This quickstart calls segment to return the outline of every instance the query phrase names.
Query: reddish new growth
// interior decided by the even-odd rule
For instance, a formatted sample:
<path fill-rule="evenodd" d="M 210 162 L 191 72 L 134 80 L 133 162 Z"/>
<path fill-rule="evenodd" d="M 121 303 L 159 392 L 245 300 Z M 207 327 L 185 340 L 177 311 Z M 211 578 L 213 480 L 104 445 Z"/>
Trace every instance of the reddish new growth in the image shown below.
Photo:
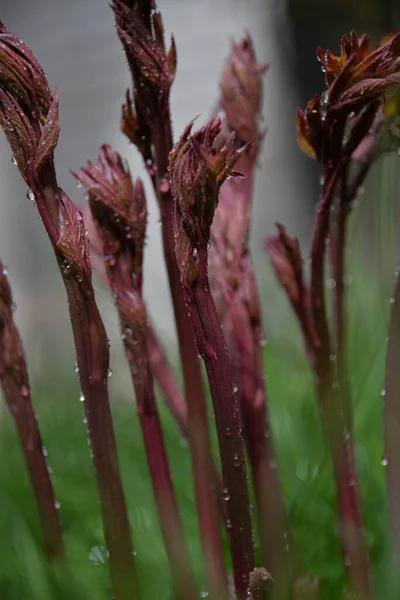
<path fill-rule="evenodd" d="M 210 229 L 218 202 L 219 189 L 226 178 L 233 173 L 234 165 L 247 148 L 235 150 L 233 136 L 218 152 L 213 147 L 221 128 L 220 119 L 214 119 L 207 125 L 191 136 L 192 125 L 188 126 L 170 156 L 170 166 L 171 184 L 174 197 L 173 217 L 175 240 L 175 249 L 187 306 L 189 311 L 198 350 L 205 363 L 212 397 L 220 450 L 225 498 L 236 592 L 240 600 L 246 597 L 250 571 L 254 568 L 254 559 L 247 482 L 238 402 L 232 382 L 226 346 L 214 301 L 210 292 L 207 261 Z"/>
<path fill-rule="evenodd" d="M 7 276 L 7 271 L 0 262 L 0 385 L 6 402 L 15 422 L 37 505 L 38 510 L 42 525 L 45 548 L 50 559 L 65 559 L 65 552 L 58 507 L 46 460 L 46 450 L 43 444 L 32 402 L 29 380 L 25 358 L 21 340 L 13 318 L 13 300 Z"/>
<path fill-rule="evenodd" d="M 102 146 L 96 164 L 89 163 L 75 176 L 88 191 L 90 212 L 86 218 L 96 266 L 114 295 L 120 322 L 120 331 L 131 372 L 150 473 L 164 541 L 179 600 L 196 600 L 198 595 L 165 448 L 154 391 L 153 376 L 158 380 L 170 407 L 189 442 L 207 591 L 211 600 L 264 600 L 273 576 L 273 598 L 318 598 L 318 581 L 311 582 L 299 560 L 288 525 L 271 436 L 263 370 L 263 331 L 260 303 L 249 248 L 253 178 L 261 141 L 260 117 L 263 65 L 258 65 L 250 36 L 234 45 L 222 76 L 218 115 L 194 134 L 190 123 L 174 147 L 169 102 L 177 65 L 175 42 L 166 50 L 162 18 L 154 0 L 111 0 L 118 34 L 124 48 L 133 81 L 122 110 L 122 129 L 141 154 L 159 203 L 164 253 L 172 297 L 184 379 L 185 400 L 173 378 L 149 322 L 143 294 L 143 252 L 147 217 L 146 200 L 141 179 L 133 180 L 123 160 L 108 146 Z M 346 358 L 347 336 L 344 251 L 346 246 L 348 213 L 373 161 L 382 152 L 393 149 L 400 137 L 400 34 L 389 35 L 372 51 L 369 37 L 343 36 L 340 56 L 317 49 L 328 87 L 322 96 L 315 94 L 305 110 L 296 114 L 299 146 L 322 165 L 322 185 L 312 245 L 310 282 L 306 280 L 299 244 L 278 224 L 278 235 L 268 241 L 265 248 L 301 326 L 307 355 L 313 371 L 322 423 L 328 439 L 337 493 L 340 542 L 352 596 L 360 600 L 373 600 L 373 587 L 359 494 L 353 439 L 353 418 Z M 0 121 L 17 165 L 38 210 L 58 262 L 67 293 L 88 430 L 98 488 L 114 598 L 118 600 L 138 600 L 140 595 L 126 506 L 121 481 L 107 389 L 109 351 L 106 333 L 95 301 L 87 234 L 82 214 L 58 186 L 53 155 L 59 138 L 58 93 L 50 90 L 44 72 L 28 47 L 0 24 Z M 13 320 L 11 293 L 5 271 L 0 263 L 0 385 L 17 427 L 41 520 L 46 550 L 50 558 L 65 558 L 61 527 L 42 442 L 32 405 L 28 376 L 21 341 Z M 395 557 L 400 553 L 400 462 L 399 429 L 400 285 L 397 281 L 390 330 L 386 374 L 385 438 L 389 501 Z M 222 486 L 212 459 L 208 418 L 198 353 L 204 361 L 210 386 L 221 460 Z M 257 507 L 263 567 L 256 568 L 242 428 L 250 463 Z M 232 596 L 226 570 L 221 531 L 221 513 L 228 533 L 235 591 Z M 325 286 L 326 261 L 332 271 L 334 304 L 330 323 Z M 224 508 L 218 513 L 218 492 Z"/>
<path fill-rule="evenodd" d="M 217 503 L 207 410 L 199 361 L 190 321 L 186 309 L 180 282 L 180 276 L 175 256 L 172 217 L 172 197 L 168 172 L 169 154 L 173 146 L 172 126 L 169 99 L 177 65 L 176 47 L 173 38 L 168 53 L 165 47 L 162 15 L 156 10 L 156 1 L 136 0 L 113 0 L 112 5 L 115 13 L 117 30 L 125 51 L 132 78 L 133 102 L 129 90 L 126 97 L 126 103 L 123 107 L 121 129 L 136 146 L 141 154 L 153 185 L 160 209 L 163 247 L 176 324 L 187 406 L 189 442 L 193 468 L 196 499 L 206 570 L 207 586 L 211 597 L 223 597 L 226 593 L 226 577 Z"/>
<path fill-rule="evenodd" d="M 346 364 L 345 279 L 344 253 L 346 242 L 346 223 L 352 204 L 376 154 L 379 130 L 383 119 L 382 108 L 386 93 L 400 83 L 400 32 L 388 36 L 372 51 L 369 36 L 358 37 L 354 31 L 349 39 L 343 36 L 341 57 L 318 47 L 317 54 L 325 74 L 327 88 L 322 97 L 315 95 L 304 111 L 298 110 L 297 119 L 298 138 L 300 146 L 307 154 L 321 163 L 323 184 L 318 208 L 311 253 L 311 284 L 309 288 L 304 284 L 300 251 L 296 240 L 292 240 L 281 226 L 278 238 L 269 241 L 266 247 L 278 277 L 288 294 L 302 328 L 308 355 L 313 368 L 323 424 L 328 437 L 333 464 L 337 490 L 341 546 L 350 583 L 358 598 L 370 599 L 373 595 L 368 553 L 363 526 L 354 453 L 352 412 Z M 331 329 L 328 319 L 325 298 L 325 249 L 328 241 L 330 245 L 329 256 L 334 284 L 334 323 Z"/>
<path fill-rule="evenodd" d="M 153 387 L 153 379 L 149 351 L 149 331 L 146 308 L 142 295 L 142 264 L 147 215 L 146 200 L 142 183 L 139 178 L 133 184 L 129 171 L 123 164 L 121 157 L 108 146 L 103 146 L 100 150 L 96 166 L 89 162 L 76 177 L 89 192 L 89 202 L 98 237 L 101 241 L 109 286 L 114 294 L 120 322 L 121 336 L 123 340 L 135 390 L 139 416 L 165 545 L 174 575 L 178 600 L 195 600 L 197 593 L 187 550 L 181 519 L 169 468 Z"/>
<path fill-rule="evenodd" d="M 253 185 L 256 164 L 259 152 L 261 135 L 259 129 L 262 94 L 262 74 L 267 70 L 267 66 L 258 64 L 250 37 L 246 36 L 240 43 L 235 43 L 222 75 L 220 107 L 223 116 L 221 131 L 216 141 L 218 147 L 227 142 L 232 133 L 236 135 L 235 144 L 239 149 L 251 141 L 234 167 L 240 171 L 240 176 L 228 178 L 222 185 L 219 196 L 219 202 L 211 229 L 211 242 L 209 253 L 211 287 L 227 344 L 232 380 L 238 388 L 237 394 L 243 425 L 244 435 L 249 455 L 258 512 L 263 563 L 273 574 L 275 592 L 281 597 L 290 586 L 290 568 L 298 575 L 297 565 L 293 563 L 294 545 L 285 513 L 283 498 L 277 473 L 277 465 L 272 444 L 267 406 L 262 347 L 265 341 L 261 316 L 261 306 L 257 291 L 257 285 L 249 249 Z"/>
<path fill-rule="evenodd" d="M 54 150 L 57 144 L 60 128 L 58 120 L 58 93 L 51 94 L 45 74 L 28 47 L 0 23 L 0 124 L 7 138 L 20 172 L 30 189 L 28 195 L 34 200 L 52 245 L 64 282 L 69 302 L 69 307 L 75 342 L 79 372 L 97 481 L 103 519 L 105 537 L 110 556 L 110 567 L 114 593 L 117 600 L 125 600 L 137 594 L 137 583 L 133 551 L 125 502 L 119 470 L 117 454 L 107 389 L 107 377 L 109 362 L 108 339 L 95 300 L 91 277 L 91 267 L 87 240 L 82 216 L 72 202 L 58 186 L 54 164 Z"/>

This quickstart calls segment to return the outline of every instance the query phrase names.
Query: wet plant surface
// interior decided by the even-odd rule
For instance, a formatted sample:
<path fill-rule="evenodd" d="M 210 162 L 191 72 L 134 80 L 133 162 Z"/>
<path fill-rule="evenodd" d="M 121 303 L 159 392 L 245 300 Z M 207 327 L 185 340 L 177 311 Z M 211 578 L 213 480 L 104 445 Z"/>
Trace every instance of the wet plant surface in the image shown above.
<path fill-rule="evenodd" d="M 123 600 L 158 598 L 228 600 L 353 599 L 395 598 L 400 547 L 400 375 L 400 285 L 398 273 L 390 264 L 390 243 L 368 247 L 368 212 L 376 209 L 362 197 L 371 168 L 399 155 L 400 67 L 400 31 L 387 35 L 375 48 L 367 35 L 342 36 L 340 55 L 317 48 L 327 88 L 296 113 L 298 146 L 321 166 L 320 193 L 309 253 L 281 224 L 264 245 L 273 273 L 267 276 L 268 292 L 285 304 L 291 320 L 267 338 L 269 313 L 265 322 L 249 247 L 253 180 L 263 136 L 260 112 L 263 76 L 268 66 L 258 63 L 250 35 L 233 44 L 221 78 L 219 103 L 209 121 L 197 130 L 191 121 L 176 142 L 173 138 L 169 99 L 178 63 L 174 37 L 166 46 L 161 12 L 148 0 L 114 0 L 111 6 L 132 79 L 121 112 L 121 129 L 142 157 L 160 209 L 163 248 L 174 312 L 182 375 L 182 388 L 150 321 L 143 292 L 143 260 L 147 222 L 147 200 L 142 181 L 132 175 L 125 160 L 105 143 L 96 158 L 73 175 L 87 193 L 87 205 L 81 211 L 58 185 L 54 154 L 60 136 L 58 88 L 51 90 L 43 70 L 28 46 L 0 23 L 0 121 L 18 170 L 43 223 L 65 288 L 75 346 L 77 385 L 62 379 L 30 383 L 21 339 L 14 321 L 14 306 L 7 270 L 0 263 L 0 383 L 9 414 L 2 419 L 1 507 L 0 590 L 1 598 L 112 598 Z M 119 332 L 132 381 L 132 402 L 124 404 L 109 396 L 110 346 L 91 279 L 94 268 L 112 295 L 119 320 Z M 383 242 L 385 225 L 392 232 L 385 190 L 377 223 Z M 387 283 L 369 259 L 386 259 Z M 381 284 L 371 291 L 369 282 L 378 276 Z"/>

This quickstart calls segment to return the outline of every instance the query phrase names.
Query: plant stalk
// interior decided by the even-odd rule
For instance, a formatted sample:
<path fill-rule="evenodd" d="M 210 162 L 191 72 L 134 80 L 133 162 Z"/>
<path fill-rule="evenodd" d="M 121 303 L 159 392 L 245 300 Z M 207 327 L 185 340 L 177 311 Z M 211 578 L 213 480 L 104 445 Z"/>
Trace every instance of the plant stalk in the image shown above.
<path fill-rule="evenodd" d="M 325 307 L 324 280 L 325 245 L 329 235 L 330 211 L 340 178 L 345 176 L 347 160 L 342 158 L 332 174 L 329 169 L 325 169 L 325 183 L 319 206 L 311 257 L 312 278 L 311 283 L 311 301 L 315 328 L 320 342 L 315 347 L 314 366 L 317 394 L 320 407 L 322 423 L 326 432 L 332 460 L 338 500 L 338 506 L 340 541 L 347 575 L 351 586 L 357 598 L 364 600 L 373 600 L 372 580 L 363 524 L 354 453 L 354 444 L 352 436 L 350 399 L 341 397 L 340 381 L 336 378 L 331 357 L 332 349 Z M 335 319 L 336 327 L 340 328 L 339 336 L 340 344 L 340 376 L 344 379 L 343 316 L 343 291 L 337 297 L 335 309 L 339 309 Z M 343 271 L 343 247 L 337 249 L 334 271 Z M 343 232 L 344 215 L 342 215 L 340 239 L 344 242 Z"/>
<path fill-rule="evenodd" d="M 6 403 L 12 415 L 17 428 L 22 449 L 32 486 L 42 527 L 45 550 L 50 560 L 66 560 L 61 521 L 53 486 L 47 464 L 45 450 L 32 402 L 29 380 L 26 362 L 19 333 L 13 319 L 12 312 L 13 301 L 10 288 L 3 266 L 0 262 L 0 383 Z"/>
<path fill-rule="evenodd" d="M 182 600 L 196 600 L 198 595 L 190 561 L 178 504 L 172 482 L 158 411 L 154 394 L 153 381 L 148 353 L 148 332 L 147 319 L 143 318 L 145 333 L 140 331 L 138 322 L 130 322 L 127 317 L 128 311 L 119 309 L 121 331 L 125 336 L 124 341 L 125 350 L 128 360 L 135 390 L 139 416 L 146 452 L 147 458 L 165 546 L 174 577 L 177 599 Z M 126 296 L 131 296 L 133 301 L 128 303 L 136 311 L 141 311 L 145 316 L 146 312 L 143 302 L 136 291 L 131 290 Z M 120 286 L 116 285 L 112 288 L 120 295 Z M 125 335 L 127 327 L 131 330 L 133 334 Z M 127 305 L 124 297 L 120 306 Z M 116 304 L 119 308 L 119 297 Z"/>
<path fill-rule="evenodd" d="M 169 153 L 173 146 L 169 107 L 154 136 L 154 163 L 158 177 L 152 180 L 156 183 L 155 191 L 158 198 L 160 209 L 163 247 L 177 331 L 187 405 L 189 444 L 191 455 L 198 517 L 205 561 L 206 577 L 209 594 L 212 600 L 227 597 L 227 582 L 222 544 L 221 529 L 215 483 L 215 470 L 211 450 L 211 444 L 208 421 L 208 413 L 198 355 L 191 322 L 183 294 L 179 270 L 176 261 L 172 214 L 172 195 L 169 182 Z"/>
<path fill-rule="evenodd" d="M 227 527 L 229 533 L 236 593 L 239 600 L 246 598 L 250 572 L 255 568 L 255 564 L 245 459 L 242 439 L 239 406 L 232 384 L 227 350 L 213 298 L 210 292 L 207 268 L 207 250 L 202 243 L 198 249 L 200 270 L 198 278 L 193 288 L 185 289 L 186 295 L 198 348 L 206 367 L 213 402 L 221 459 L 224 488 L 223 492 L 227 507 L 228 522 Z"/>

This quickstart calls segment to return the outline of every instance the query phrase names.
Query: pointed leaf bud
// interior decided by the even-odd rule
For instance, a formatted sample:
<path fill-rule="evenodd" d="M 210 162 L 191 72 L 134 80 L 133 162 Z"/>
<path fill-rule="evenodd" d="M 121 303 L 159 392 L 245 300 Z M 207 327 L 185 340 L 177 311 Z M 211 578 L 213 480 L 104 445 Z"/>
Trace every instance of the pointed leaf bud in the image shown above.
<path fill-rule="evenodd" d="M 7 29 L 4 24 L 0 21 L 0 83 L 3 89 L 8 90 L 18 103 L 29 118 L 34 117 L 44 123 L 46 117 L 52 101 L 52 95 L 44 72 L 31 50 L 25 43 Z"/>
<path fill-rule="evenodd" d="M 106 236 L 109 247 L 109 253 L 116 256 L 127 251 L 131 254 L 132 270 L 140 270 L 142 265 L 144 243 L 147 217 L 146 200 L 142 182 L 139 177 L 134 184 L 132 180 L 129 170 L 118 153 L 113 151 L 109 145 L 103 145 L 99 152 L 97 163 L 94 165 L 90 162 L 74 176 L 88 190 L 92 214 L 98 226 L 102 236 Z"/>
<path fill-rule="evenodd" d="M 232 136 L 218 152 L 214 147 L 214 142 L 221 129 L 221 122 L 217 117 L 192 135 L 191 132 L 193 123 L 189 124 L 180 139 L 171 152 L 170 157 L 170 170 L 171 184 L 174 201 L 174 230 L 176 238 L 176 251 L 182 276 L 187 282 L 193 281 L 197 275 L 197 253 L 200 249 L 206 251 L 210 236 L 210 229 L 218 202 L 219 190 L 223 182 L 231 173 L 236 162 L 247 149 L 247 146 L 240 150 L 235 150 Z"/>
<path fill-rule="evenodd" d="M 231 55 L 226 63 L 221 82 L 221 104 L 224 111 L 230 128 L 235 131 L 242 142 L 249 142 L 259 135 L 258 127 L 262 96 L 262 80 L 261 75 L 266 72 L 268 66 L 257 63 L 253 45 L 251 38 L 248 34 L 241 42 L 233 44 Z"/>

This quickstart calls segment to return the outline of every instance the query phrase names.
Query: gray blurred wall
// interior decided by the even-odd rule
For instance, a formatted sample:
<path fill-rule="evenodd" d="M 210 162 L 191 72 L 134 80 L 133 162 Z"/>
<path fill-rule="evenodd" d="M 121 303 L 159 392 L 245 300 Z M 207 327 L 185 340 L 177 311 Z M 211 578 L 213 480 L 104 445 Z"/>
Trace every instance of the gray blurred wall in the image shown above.
<path fill-rule="evenodd" d="M 305 176 L 298 162 L 299 154 L 295 139 L 295 121 L 296 93 L 289 79 L 282 56 L 282 32 L 286 32 L 284 3 L 271 0 L 159 0 L 159 7 L 163 13 L 167 34 L 174 32 L 178 50 L 178 75 L 171 94 L 175 136 L 179 135 L 189 120 L 200 114 L 199 125 L 205 120 L 218 95 L 217 82 L 232 39 L 239 39 L 246 29 L 252 34 L 259 60 L 272 63 L 265 81 L 264 114 L 268 131 L 257 176 L 252 243 L 260 281 L 263 286 L 268 264 L 262 252 L 263 241 L 278 219 L 287 224 L 290 230 L 304 239 L 309 226 L 309 214 L 302 201 L 307 196 Z M 128 158 L 133 173 L 146 176 L 137 155 L 119 131 L 120 106 L 130 81 L 123 54 L 114 28 L 112 13 L 107 0 L 1 0 L 0 20 L 29 44 L 44 67 L 52 86 L 58 85 L 60 90 L 61 139 L 56 154 L 56 165 L 60 184 L 75 202 L 82 202 L 83 198 L 69 173 L 69 168 L 76 170 L 88 159 L 95 159 L 99 145 L 107 141 Z M 0 145 L 0 254 L 9 271 L 18 308 L 17 316 L 29 354 L 31 370 L 38 371 L 59 353 L 73 364 L 72 339 L 69 327 L 65 295 L 52 253 L 33 205 L 26 197 L 26 190 L 11 162 L 11 154 L 2 135 Z M 148 187 L 150 208 L 145 277 L 145 292 L 152 315 L 165 340 L 173 340 L 171 312 L 161 250 L 157 207 Z M 112 302 L 106 292 L 97 284 L 101 308 L 111 340 L 118 338 Z"/>

